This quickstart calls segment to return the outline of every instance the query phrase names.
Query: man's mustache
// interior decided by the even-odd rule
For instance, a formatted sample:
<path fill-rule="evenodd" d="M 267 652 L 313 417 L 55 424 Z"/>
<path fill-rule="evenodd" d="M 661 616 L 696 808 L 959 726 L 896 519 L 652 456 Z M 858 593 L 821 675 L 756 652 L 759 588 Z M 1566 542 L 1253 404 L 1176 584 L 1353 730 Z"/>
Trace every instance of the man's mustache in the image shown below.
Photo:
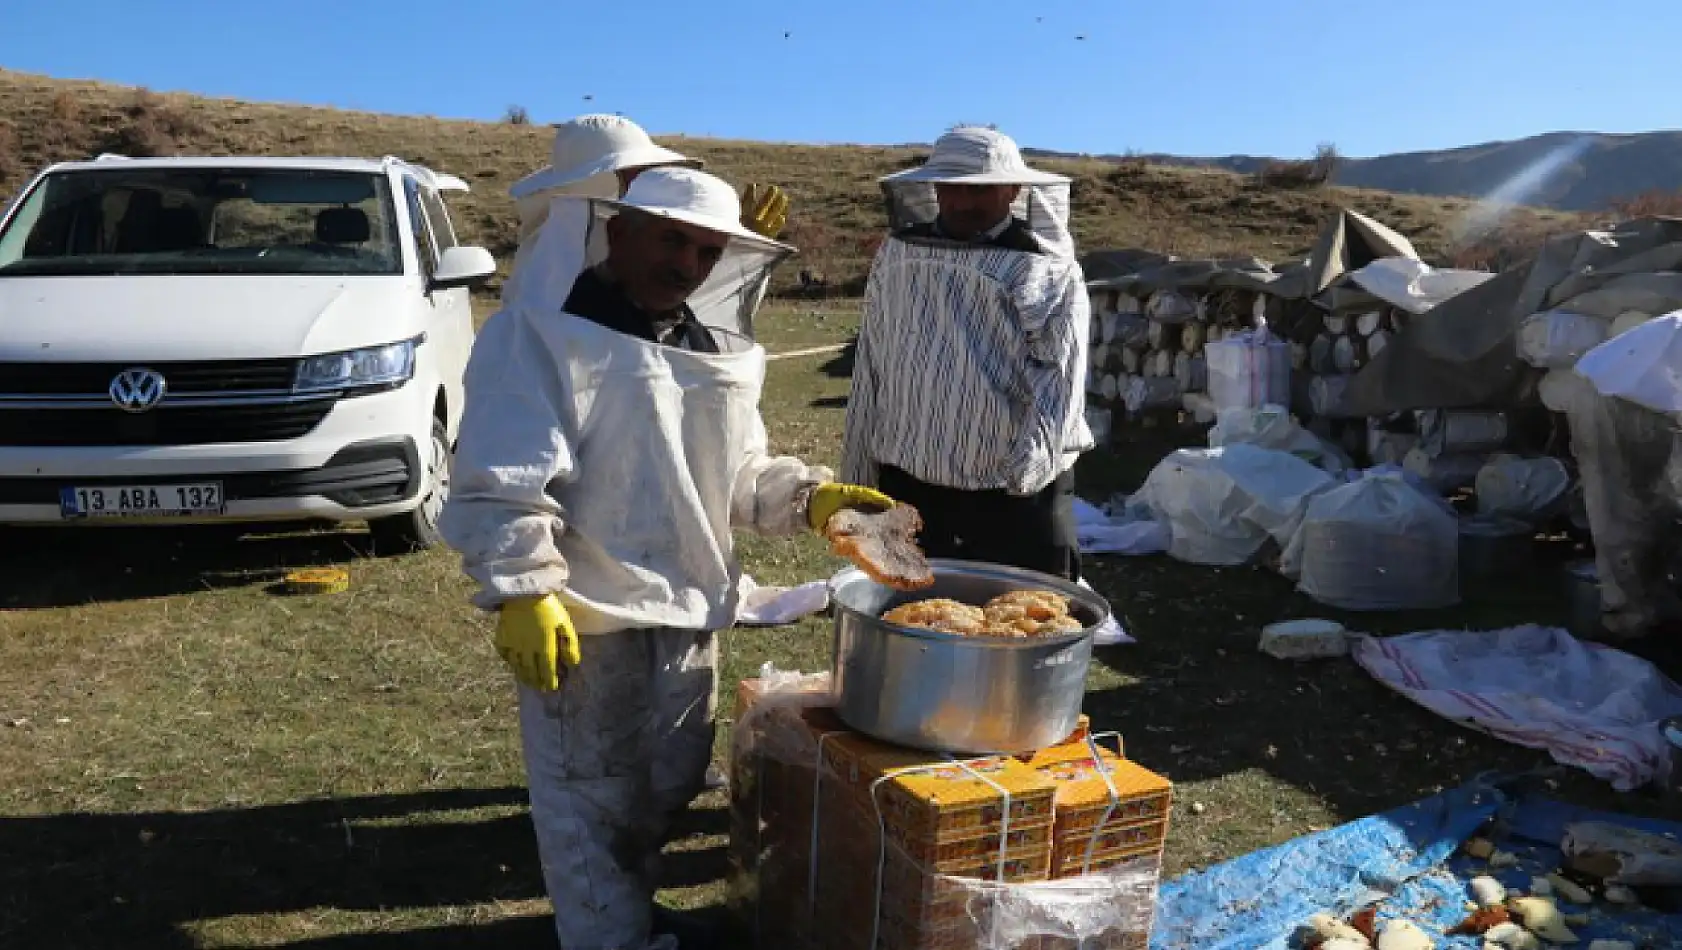
<path fill-rule="evenodd" d="M 679 270 L 671 268 L 666 268 L 657 273 L 656 278 L 661 285 L 677 289 L 692 289 L 700 283 L 689 275 Z"/>

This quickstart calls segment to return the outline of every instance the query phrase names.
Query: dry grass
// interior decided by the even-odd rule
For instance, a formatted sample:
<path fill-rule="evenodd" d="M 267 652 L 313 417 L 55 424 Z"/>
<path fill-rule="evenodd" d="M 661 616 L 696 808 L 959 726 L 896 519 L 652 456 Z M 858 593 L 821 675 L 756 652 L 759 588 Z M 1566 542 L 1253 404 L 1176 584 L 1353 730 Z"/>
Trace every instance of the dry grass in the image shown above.
<path fill-rule="evenodd" d="M 1612 207 L 1613 216 L 1618 220 L 1629 220 L 1646 217 L 1682 217 L 1682 191 L 1662 191 L 1656 190 L 1641 193 L 1615 202 Z"/>
<path fill-rule="evenodd" d="M 553 946 L 524 800 L 511 690 L 450 554 L 375 558 L 358 530 L 235 538 L 220 532 L 6 532 L 0 623 L 0 947 L 290 947 L 299 950 Z M 1314 610 L 1277 578 L 1257 571 L 1209 571 L 1157 559 L 1096 563 L 1091 576 L 1142 642 L 1099 657 L 1088 707 L 1100 727 L 1124 731 L 1131 755 L 1178 782 L 1169 869 L 1196 867 L 1413 798 L 1487 769 L 1535 767 L 1541 757 L 1460 731 L 1380 689 L 1347 663 L 1297 667 L 1257 657 L 1253 639 L 1262 623 Z M 8 117 L 27 168 L 81 146 L 83 131 L 170 109 L 181 124 L 157 121 L 177 146 L 202 151 L 400 154 L 472 177 L 479 190 L 460 205 L 465 233 L 504 249 L 512 230 L 504 186 L 544 160 L 546 130 L 195 100 L 0 75 L 0 117 Z M 1276 258 L 1306 246 L 1325 211 L 1344 199 L 1439 250 L 1454 203 L 1322 189 L 1310 194 L 1268 192 L 1232 175 L 1140 166 L 1058 165 L 1077 176 L 1082 241 L 1193 252 L 1242 251 Z M 798 228 L 828 237 L 832 277 L 854 277 L 880 219 L 872 177 L 913 158 L 895 149 L 826 149 L 675 139 L 733 179 L 781 181 L 795 194 Z M 833 463 L 848 385 L 844 357 L 815 356 L 773 362 L 763 402 L 775 448 Z M 724 817 L 716 798 L 704 801 L 674 851 L 663 900 L 683 907 L 719 905 Z M 814 670 L 827 664 L 825 624 L 816 618 L 788 628 L 729 633 L 727 683 L 766 662 Z M 802 305 L 768 314 L 762 336 L 774 352 L 845 341 L 857 322 L 850 310 Z M 1434 617 L 1382 617 L 1382 630 L 1556 617 L 1560 605 L 1527 591 L 1486 591 L 1465 611 Z M 792 583 L 823 576 L 836 565 L 817 542 L 744 539 L 743 560 L 763 583 Z M 1081 489 L 1094 499 L 1136 482 L 1167 445 L 1125 445 L 1083 463 Z M 350 568 L 353 591 L 329 598 L 279 598 L 270 589 L 284 567 L 330 563 Z M 1579 775 L 1563 776 L 1562 790 L 1584 800 L 1607 797 Z"/>

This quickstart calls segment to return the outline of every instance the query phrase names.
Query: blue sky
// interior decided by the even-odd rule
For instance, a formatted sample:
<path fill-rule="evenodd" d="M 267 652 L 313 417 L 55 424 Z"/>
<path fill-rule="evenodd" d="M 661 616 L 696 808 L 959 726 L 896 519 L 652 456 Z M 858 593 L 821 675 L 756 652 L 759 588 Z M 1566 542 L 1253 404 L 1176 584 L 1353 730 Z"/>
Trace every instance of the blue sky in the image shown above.
<path fill-rule="evenodd" d="M 1412 0 L 1402 3 L 1325 0 L 1137 2 L 1133 0 L 931 0 L 812 2 L 622 0 L 616 3 L 309 0 L 253 5 L 214 0 L 80 0 L 72 16 L 55 3 L 17 4 L 0 39 L 0 67 L 62 77 L 102 79 L 170 91 L 465 118 L 497 118 L 509 104 L 523 104 L 539 122 L 590 111 L 620 111 L 654 131 L 783 141 L 892 143 L 929 140 L 954 122 L 994 122 L 1025 145 L 1074 151 L 1300 155 L 1329 140 L 1350 156 L 1463 145 L 1561 129 L 1617 132 L 1682 127 L 1674 49 L 1682 30 L 1682 1 L 1612 0 L 1592 5 L 1554 0 Z"/>

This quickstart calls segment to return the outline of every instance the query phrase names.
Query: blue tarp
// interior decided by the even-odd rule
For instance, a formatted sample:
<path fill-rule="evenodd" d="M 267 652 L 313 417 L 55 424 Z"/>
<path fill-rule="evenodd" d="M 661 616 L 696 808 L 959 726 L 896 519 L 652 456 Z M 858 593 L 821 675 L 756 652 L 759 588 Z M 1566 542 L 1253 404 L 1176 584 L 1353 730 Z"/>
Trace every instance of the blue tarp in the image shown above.
<path fill-rule="evenodd" d="M 1440 939 L 1440 948 L 1478 948 L 1481 942 L 1471 936 L 1442 937 L 1466 917 L 1467 880 L 1489 873 L 1511 889 L 1528 890 L 1530 880 L 1559 868 L 1562 857 L 1558 847 L 1565 825 L 1581 821 L 1604 821 L 1682 837 L 1682 825 L 1590 811 L 1537 796 L 1515 795 L 1490 782 L 1478 781 L 1397 809 L 1302 838 L 1166 882 L 1160 890 L 1151 950 L 1284 950 L 1293 946 L 1293 935 L 1310 915 L 1322 911 L 1345 917 L 1376 901 L 1378 921 L 1404 916 Z M 1573 929 L 1585 941 L 1610 937 L 1658 947 L 1682 947 L 1682 915 L 1664 915 L 1644 909 L 1625 910 L 1600 903 L 1591 908 L 1560 903 L 1564 912 L 1590 915 L 1591 923 Z M 1495 870 L 1454 851 L 1498 812 L 1504 831 L 1499 846 L 1519 858 L 1518 866 Z"/>

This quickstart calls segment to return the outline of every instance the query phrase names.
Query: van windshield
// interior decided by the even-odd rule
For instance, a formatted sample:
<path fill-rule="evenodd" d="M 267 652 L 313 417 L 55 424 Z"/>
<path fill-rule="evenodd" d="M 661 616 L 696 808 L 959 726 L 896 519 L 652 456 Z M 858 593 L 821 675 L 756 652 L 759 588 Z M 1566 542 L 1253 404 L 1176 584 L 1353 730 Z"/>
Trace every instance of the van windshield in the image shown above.
<path fill-rule="evenodd" d="M 46 176 L 21 202 L 0 236 L 0 277 L 35 276 L 259 274 L 274 275 L 354 275 L 399 274 L 403 270 L 387 178 L 377 173 L 279 169 L 154 168 L 65 170 Z"/>

